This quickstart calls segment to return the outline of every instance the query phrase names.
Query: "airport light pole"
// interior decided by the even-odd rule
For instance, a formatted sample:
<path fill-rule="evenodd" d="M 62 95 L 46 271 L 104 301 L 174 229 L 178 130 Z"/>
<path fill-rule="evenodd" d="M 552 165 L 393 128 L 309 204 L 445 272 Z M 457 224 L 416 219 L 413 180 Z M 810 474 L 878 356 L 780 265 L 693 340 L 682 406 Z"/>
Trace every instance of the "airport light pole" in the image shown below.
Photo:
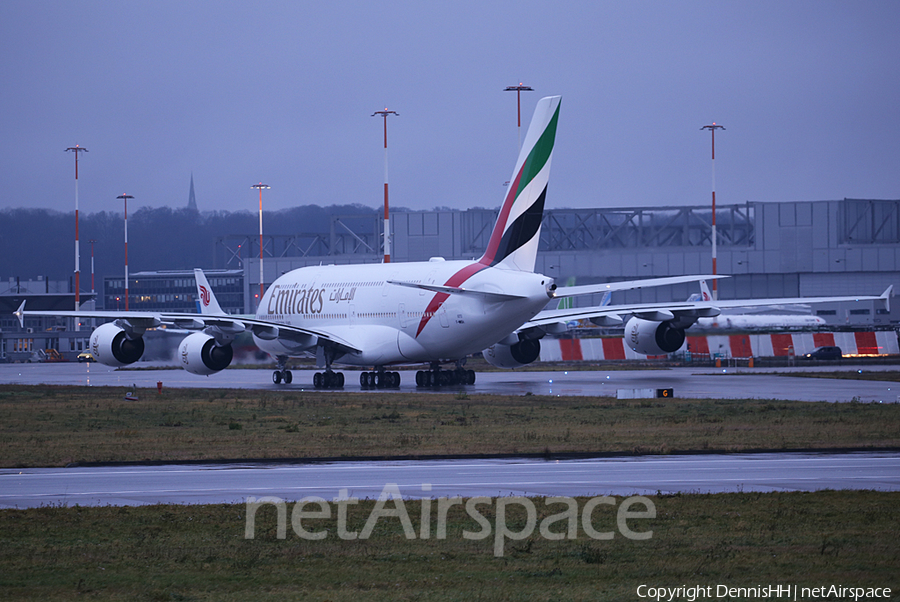
<path fill-rule="evenodd" d="M 95 282 L 94 255 L 94 245 L 97 241 L 95 239 L 91 239 L 87 242 L 89 242 L 91 246 L 91 291 L 93 298 L 91 306 L 92 311 L 96 310 Z M 96 325 L 96 320 L 93 318 L 91 318 L 91 324 L 92 330 Z"/>
<path fill-rule="evenodd" d="M 127 200 L 135 198 L 131 195 L 123 194 L 116 198 L 124 200 L 124 238 L 125 260 L 125 310 L 129 312 L 129 283 L 128 260 L 128 239 L 127 216 Z"/>
<path fill-rule="evenodd" d="M 76 146 L 67 148 L 65 152 L 73 152 L 75 157 L 75 310 L 78 311 L 80 303 L 80 269 L 79 214 L 78 175 L 78 157 L 81 152 L 88 152 L 87 149 L 76 145 Z M 80 323 L 77 317 L 75 319 L 75 330 L 80 331 Z"/>
<path fill-rule="evenodd" d="M 383 111 L 377 111 L 371 116 L 382 116 L 384 120 L 384 263 L 390 263 L 391 248 L 390 241 L 389 200 L 388 187 L 388 152 L 387 119 L 388 115 L 400 116 L 396 111 L 389 111 L 386 107 Z"/>
<path fill-rule="evenodd" d="M 91 246 L 91 294 L 95 293 L 95 282 L 94 275 L 95 277 L 94 260 L 94 245 L 97 241 L 94 239 L 92 239 L 88 241 Z"/>
<path fill-rule="evenodd" d="M 715 131 L 718 129 L 725 130 L 724 126 L 718 125 L 714 122 L 712 124 L 701 127 L 701 130 L 709 129 L 711 133 L 712 143 L 712 219 L 711 227 L 712 233 L 712 273 L 715 277 L 717 273 L 717 243 L 716 220 L 716 201 L 715 168 Z M 717 280 L 713 278 L 712 289 L 713 300 L 718 300 Z"/>
<path fill-rule="evenodd" d="M 520 95 L 522 91 L 533 91 L 533 88 L 526 86 L 521 83 L 516 86 L 509 86 L 504 89 L 504 91 L 517 91 L 517 117 L 518 139 L 518 150 L 521 151 L 521 114 Z"/>
<path fill-rule="evenodd" d="M 262 205 L 262 193 L 263 189 L 269 189 L 271 187 L 261 182 L 250 187 L 259 190 L 259 243 L 260 251 L 259 274 L 259 282 L 260 288 L 258 304 L 261 303 L 264 293 L 263 260 L 263 228 Z"/>

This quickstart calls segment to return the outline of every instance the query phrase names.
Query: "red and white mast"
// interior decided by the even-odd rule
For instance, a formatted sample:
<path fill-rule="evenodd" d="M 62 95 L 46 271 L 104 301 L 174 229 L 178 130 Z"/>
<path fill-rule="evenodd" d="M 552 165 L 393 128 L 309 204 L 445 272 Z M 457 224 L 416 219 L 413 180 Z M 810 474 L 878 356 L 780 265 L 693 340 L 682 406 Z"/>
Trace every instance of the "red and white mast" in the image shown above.
<path fill-rule="evenodd" d="M 259 297 L 259 303 L 261 303 L 263 298 L 264 290 L 263 252 L 263 226 L 262 203 L 262 189 L 269 189 L 271 187 L 261 182 L 250 187 L 259 190 L 259 246 L 260 250 L 259 271 L 259 284 L 260 288 Z"/>
<path fill-rule="evenodd" d="M 383 116 L 384 122 L 384 263 L 390 263 L 391 248 L 390 241 L 389 195 L 388 190 L 388 153 L 387 119 L 388 115 L 399 115 L 396 111 L 389 111 L 386 107 L 383 111 L 378 111 L 372 114 L 372 116 L 378 115 Z"/>
<path fill-rule="evenodd" d="M 79 208 L 78 177 L 79 173 L 78 166 L 78 155 L 82 152 L 87 152 L 87 149 L 76 145 L 77 146 L 67 148 L 65 152 L 73 152 L 75 156 L 75 271 L 75 310 L 78 311 L 80 304 L 80 252 L 79 229 Z M 80 331 L 80 323 L 78 318 L 75 318 L 75 330 Z"/>

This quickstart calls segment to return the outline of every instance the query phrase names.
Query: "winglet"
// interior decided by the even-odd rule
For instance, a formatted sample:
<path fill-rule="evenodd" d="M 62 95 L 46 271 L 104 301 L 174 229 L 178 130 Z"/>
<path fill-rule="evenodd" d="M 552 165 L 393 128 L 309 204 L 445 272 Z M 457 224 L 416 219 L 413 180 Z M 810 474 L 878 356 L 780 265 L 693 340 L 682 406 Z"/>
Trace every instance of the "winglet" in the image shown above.
<path fill-rule="evenodd" d="M 882 292 L 881 299 L 884 301 L 887 312 L 890 312 L 890 296 L 892 295 L 892 291 L 893 285 L 889 285 L 883 293 Z"/>
<path fill-rule="evenodd" d="M 198 298 L 201 314 L 216 315 L 224 315 L 225 313 L 221 308 L 209 283 L 205 275 L 201 269 L 197 268 L 194 271 L 198 293 Z"/>
<path fill-rule="evenodd" d="M 24 328 L 24 309 L 26 301 L 24 299 L 15 313 L 14 314 L 19 322 L 20 328 Z"/>

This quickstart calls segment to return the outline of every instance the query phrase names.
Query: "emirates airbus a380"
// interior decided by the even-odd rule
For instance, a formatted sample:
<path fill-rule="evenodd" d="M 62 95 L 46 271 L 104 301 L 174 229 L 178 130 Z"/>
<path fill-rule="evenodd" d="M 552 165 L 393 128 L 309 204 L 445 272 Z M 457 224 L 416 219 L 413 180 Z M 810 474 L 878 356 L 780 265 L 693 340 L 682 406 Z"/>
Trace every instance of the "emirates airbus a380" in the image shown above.
<path fill-rule="evenodd" d="M 551 300 L 580 295 L 711 279 L 716 276 L 698 275 L 558 288 L 550 277 L 534 272 L 560 105 L 559 96 L 539 100 L 484 256 L 474 261 L 445 261 L 439 258 L 424 262 L 304 267 L 280 276 L 265 293 L 253 318 L 223 313 L 202 271 L 196 270 L 200 314 L 153 312 L 25 312 L 23 303 L 15 315 L 50 315 L 114 320 L 96 328 L 91 337 L 91 351 L 97 361 L 113 367 L 137 362 L 144 350 L 143 333 L 162 324 L 195 331 L 181 342 L 178 355 L 182 368 L 196 375 L 209 375 L 226 368 L 233 358 L 232 341 L 241 333 L 250 330 L 257 345 L 278 360 L 272 379 L 276 384 L 293 382 L 287 363 L 290 358 L 314 354 L 324 371 L 314 374 L 315 388 L 336 388 L 344 386 L 344 375 L 333 370 L 334 364 L 361 367 L 360 385 L 364 388 L 400 387 L 400 374 L 386 370 L 392 365 L 419 363 L 430 366 L 416 374 L 417 386 L 474 384 L 475 372 L 462 368 L 466 357 L 480 351 L 492 365 L 511 369 L 537 360 L 543 335 L 565 331 L 570 320 L 589 319 L 597 324 L 619 324 L 629 315 L 625 341 L 639 353 L 658 354 L 676 351 L 685 340 L 684 330 L 701 317 L 717 316 L 721 307 L 880 299 L 888 300 L 890 288 L 880 297 L 842 297 L 729 301 L 699 301 L 544 310 Z M 451 370 L 440 369 L 443 364 L 455 365 Z"/>

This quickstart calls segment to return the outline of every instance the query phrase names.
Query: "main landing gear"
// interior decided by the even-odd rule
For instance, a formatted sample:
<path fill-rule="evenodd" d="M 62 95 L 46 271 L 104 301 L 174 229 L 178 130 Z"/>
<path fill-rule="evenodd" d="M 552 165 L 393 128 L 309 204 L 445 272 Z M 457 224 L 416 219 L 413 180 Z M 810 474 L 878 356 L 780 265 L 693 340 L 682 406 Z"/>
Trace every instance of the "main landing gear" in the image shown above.
<path fill-rule="evenodd" d="M 476 374 L 472 369 L 465 369 L 459 363 L 455 370 L 442 370 L 437 363 L 433 363 L 430 370 L 417 371 L 416 376 L 416 385 L 419 387 L 435 387 L 465 385 L 471 385 L 475 384 Z"/>
<path fill-rule="evenodd" d="M 362 372 L 360 375 L 360 385 L 362 389 L 377 389 L 394 388 L 399 389 L 401 380 L 400 373 L 385 371 L 383 367 L 373 372 Z"/>
<path fill-rule="evenodd" d="M 324 372 L 318 372 L 314 374 L 313 382 L 315 389 L 331 389 L 342 388 L 344 385 L 344 377 L 343 373 L 333 371 L 329 369 Z"/>
<path fill-rule="evenodd" d="M 325 372 L 318 372 L 314 374 L 313 384 L 316 389 L 338 389 L 344 387 L 344 373 L 334 372 L 331 367 L 335 356 L 333 350 L 328 349 L 324 349 Z"/>

